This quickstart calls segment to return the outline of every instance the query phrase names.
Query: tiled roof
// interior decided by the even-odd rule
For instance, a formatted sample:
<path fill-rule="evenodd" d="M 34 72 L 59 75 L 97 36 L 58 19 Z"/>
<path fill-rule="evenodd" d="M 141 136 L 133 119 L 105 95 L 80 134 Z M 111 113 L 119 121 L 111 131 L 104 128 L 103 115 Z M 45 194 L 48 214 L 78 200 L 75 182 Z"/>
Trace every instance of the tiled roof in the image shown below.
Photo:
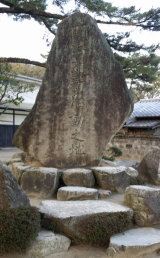
<path fill-rule="evenodd" d="M 160 99 L 151 99 L 145 100 L 141 100 L 134 105 L 134 109 L 131 115 L 127 121 L 126 120 L 126 125 L 127 125 L 133 122 L 135 122 L 138 120 L 135 118 L 152 118 L 150 117 L 156 118 L 160 118 Z"/>
<path fill-rule="evenodd" d="M 130 124 L 123 126 L 125 127 L 129 127 L 140 128 L 138 127 L 145 128 L 153 128 L 158 126 L 159 124 L 160 126 L 160 119 L 155 120 L 151 119 L 153 120 L 140 120 L 133 122 L 130 123 Z"/>
<path fill-rule="evenodd" d="M 160 122 L 160 99 L 142 99 L 134 105 L 134 108 L 132 113 L 128 120 L 126 122 L 125 127 L 156 127 Z M 141 119 L 142 117 L 142 121 Z"/>

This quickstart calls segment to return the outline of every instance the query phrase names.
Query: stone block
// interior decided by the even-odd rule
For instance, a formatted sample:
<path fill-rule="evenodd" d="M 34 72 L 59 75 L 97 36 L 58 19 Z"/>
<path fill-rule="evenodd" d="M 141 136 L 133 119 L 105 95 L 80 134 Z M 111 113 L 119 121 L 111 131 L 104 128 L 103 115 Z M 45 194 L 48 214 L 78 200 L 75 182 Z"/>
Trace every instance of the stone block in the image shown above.
<path fill-rule="evenodd" d="M 92 187 L 95 183 L 95 179 L 93 173 L 91 169 L 76 168 L 74 169 L 68 169 L 62 172 L 62 176 L 61 176 L 63 181 L 65 185 L 70 186 L 77 186 L 88 187 Z"/>
<path fill-rule="evenodd" d="M 118 166 L 120 167 L 93 167 L 92 169 L 94 173 L 96 180 L 99 186 L 103 189 L 114 191 L 121 193 L 123 193 L 125 190 L 130 184 L 130 177 L 126 171 L 126 167 L 122 166 Z"/>
<path fill-rule="evenodd" d="M 160 148 L 158 147 L 150 149 L 143 158 L 139 165 L 137 169 L 139 174 L 139 176 L 138 177 L 148 183 L 153 184 L 160 185 Z"/>
<path fill-rule="evenodd" d="M 42 232 L 41 230 L 35 240 L 32 241 L 32 245 L 28 248 L 26 253 L 28 258 L 44 258 L 47 256 L 52 255 L 56 253 L 59 253 L 67 251 L 70 245 L 71 241 L 70 239 L 65 236 L 51 232 L 52 231 L 43 230 Z"/>
<path fill-rule="evenodd" d="M 30 168 L 30 166 L 19 165 L 19 163 L 15 163 L 13 167 L 14 167 L 13 172 L 14 175 L 17 180 L 17 181 L 19 184 L 20 185 L 21 185 L 21 181 L 22 175 L 26 170 Z"/>
<path fill-rule="evenodd" d="M 126 189 L 124 197 L 124 204 L 134 210 L 134 217 L 135 223 L 139 226 L 147 226 L 160 223 L 160 189 L 152 188 L 151 187 L 134 185 L 135 186 L 130 186 Z"/>
<path fill-rule="evenodd" d="M 57 200 L 60 201 L 65 201 L 82 200 L 97 200 L 98 198 L 98 190 L 96 189 L 83 187 L 73 186 L 65 186 L 67 187 L 62 187 L 58 189 L 57 196 Z"/>
<path fill-rule="evenodd" d="M 22 174 L 21 181 L 21 186 L 24 191 L 28 194 L 31 194 L 38 197 L 45 198 L 52 198 L 56 192 L 58 188 L 58 184 L 59 180 L 58 170 L 55 168 L 47 168 L 42 167 L 38 168 L 31 168 L 26 170 L 25 173 Z"/>

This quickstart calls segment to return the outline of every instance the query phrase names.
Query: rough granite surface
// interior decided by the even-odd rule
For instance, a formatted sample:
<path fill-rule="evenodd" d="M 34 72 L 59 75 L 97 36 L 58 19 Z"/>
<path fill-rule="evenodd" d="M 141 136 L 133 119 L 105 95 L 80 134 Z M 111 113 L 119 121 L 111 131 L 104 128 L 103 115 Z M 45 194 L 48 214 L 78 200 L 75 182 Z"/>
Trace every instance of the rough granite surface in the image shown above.
<path fill-rule="evenodd" d="M 125 190 L 130 184 L 130 176 L 126 171 L 126 167 L 124 166 L 121 166 L 117 167 L 92 167 L 92 171 L 93 171 L 97 182 L 99 186 L 103 189 L 114 191 L 121 193 L 123 193 Z"/>
<path fill-rule="evenodd" d="M 150 254 L 150 258 L 152 257 L 152 253 L 159 250 L 160 248 L 160 230 L 152 228 L 136 228 L 138 229 L 134 229 L 128 230 L 122 233 L 118 234 L 115 235 L 110 238 L 110 244 L 108 249 L 107 250 L 107 257 L 118 258 L 122 258 L 137 257 L 141 258 L 146 256 L 143 255 L 148 254 Z M 158 251 L 157 254 L 158 256 Z"/>
<path fill-rule="evenodd" d="M 132 209 L 124 206 L 111 203 L 106 201 L 96 200 L 74 201 L 48 201 L 42 201 L 42 204 L 37 207 L 42 215 L 43 218 L 42 223 L 42 227 L 49 228 L 52 222 L 57 224 L 59 228 L 63 230 L 64 234 L 73 238 L 83 237 L 83 239 L 87 241 L 85 231 L 82 235 L 82 229 L 79 225 L 80 220 L 87 219 L 89 215 L 103 215 L 107 216 L 114 215 L 115 223 L 119 221 L 119 213 L 128 215 L 130 222 L 133 218 L 133 213 Z"/>
<path fill-rule="evenodd" d="M 149 226 L 151 225 L 160 223 L 160 189 L 158 189 L 150 187 L 138 185 L 134 185 L 128 187 L 125 192 L 124 199 L 124 204 L 134 210 L 134 219 L 136 224 L 140 226 Z"/>
<path fill-rule="evenodd" d="M 65 186 L 67 187 L 62 187 L 58 189 L 57 196 L 57 200 L 59 201 L 63 201 L 80 200 L 96 200 L 98 199 L 98 195 L 99 193 L 97 189 L 83 187 L 71 186 Z"/>
<path fill-rule="evenodd" d="M 34 167 L 26 170 L 25 173 L 22 174 L 21 181 L 21 186 L 24 191 L 29 194 L 35 195 L 35 196 L 43 198 L 52 198 L 57 191 L 58 187 L 59 179 L 58 169 L 54 168 L 50 168 L 40 167 L 38 168 Z"/>
<path fill-rule="evenodd" d="M 64 184 L 68 186 L 77 186 L 88 187 L 92 187 L 95 183 L 95 178 L 93 173 L 91 169 L 75 168 L 73 169 L 68 169 L 64 171 L 62 171 L 62 173 L 61 177 Z"/>
<path fill-rule="evenodd" d="M 16 179 L 6 164 L 5 164 L 0 161 L 0 210 L 2 209 L 13 208 L 17 208 L 21 206 L 26 206 L 26 207 L 30 206 L 30 202 L 29 199 L 25 193 L 20 187 Z"/>
<path fill-rule="evenodd" d="M 122 66 L 114 57 L 113 53 L 106 40 L 93 18 L 87 14 L 77 12 L 65 19 L 59 24 L 57 33 L 53 42 L 46 66 L 46 70 L 43 81 L 32 110 L 17 130 L 13 138 L 13 145 L 26 152 L 47 167 L 66 168 L 97 166 L 100 161 L 107 144 L 110 140 L 123 125 L 130 115 L 132 111 L 133 105 L 132 98 L 127 88 Z"/>
<path fill-rule="evenodd" d="M 30 248 L 28 248 L 27 253 L 28 256 L 32 258 L 44 258 L 49 255 L 51 254 L 64 252 L 68 250 L 69 246 L 70 246 L 71 240 L 65 236 L 58 234 L 56 234 L 51 231 L 43 230 L 44 231 L 40 231 L 38 235 L 34 241 L 32 241 L 32 244 Z"/>

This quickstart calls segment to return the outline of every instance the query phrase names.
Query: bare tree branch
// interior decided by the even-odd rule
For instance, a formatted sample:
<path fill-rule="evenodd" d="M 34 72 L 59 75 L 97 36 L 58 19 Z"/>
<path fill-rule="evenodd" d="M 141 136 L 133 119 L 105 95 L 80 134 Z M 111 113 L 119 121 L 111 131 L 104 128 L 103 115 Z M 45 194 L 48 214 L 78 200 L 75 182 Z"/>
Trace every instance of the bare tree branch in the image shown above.
<path fill-rule="evenodd" d="M 1 57 L 1 62 L 16 63 L 33 64 L 32 65 L 43 67 L 45 68 L 46 67 L 46 63 L 41 63 L 36 61 L 28 60 L 30 59 L 20 58 L 9 58 Z"/>

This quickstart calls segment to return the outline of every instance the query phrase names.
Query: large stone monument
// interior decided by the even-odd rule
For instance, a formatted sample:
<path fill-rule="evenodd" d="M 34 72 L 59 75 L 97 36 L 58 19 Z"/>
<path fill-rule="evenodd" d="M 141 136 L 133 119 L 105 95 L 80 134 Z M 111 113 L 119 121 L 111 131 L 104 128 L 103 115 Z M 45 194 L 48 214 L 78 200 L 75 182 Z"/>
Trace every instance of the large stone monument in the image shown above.
<path fill-rule="evenodd" d="M 122 67 L 115 58 L 105 38 L 99 29 L 94 19 L 89 15 L 80 13 L 76 13 L 65 19 L 59 24 L 57 34 L 53 42 L 51 50 L 47 62 L 47 66 L 42 85 L 38 94 L 35 104 L 30 113 L 18 129 L 13 138 L 13 144 L 38 160 L 44 165 L 49 167 L 66 168 L 92 166 L 97 166 L 108 142 L 122 126 L 129 116 L 132 110 L 132 100 L 126 85 Z"/>

